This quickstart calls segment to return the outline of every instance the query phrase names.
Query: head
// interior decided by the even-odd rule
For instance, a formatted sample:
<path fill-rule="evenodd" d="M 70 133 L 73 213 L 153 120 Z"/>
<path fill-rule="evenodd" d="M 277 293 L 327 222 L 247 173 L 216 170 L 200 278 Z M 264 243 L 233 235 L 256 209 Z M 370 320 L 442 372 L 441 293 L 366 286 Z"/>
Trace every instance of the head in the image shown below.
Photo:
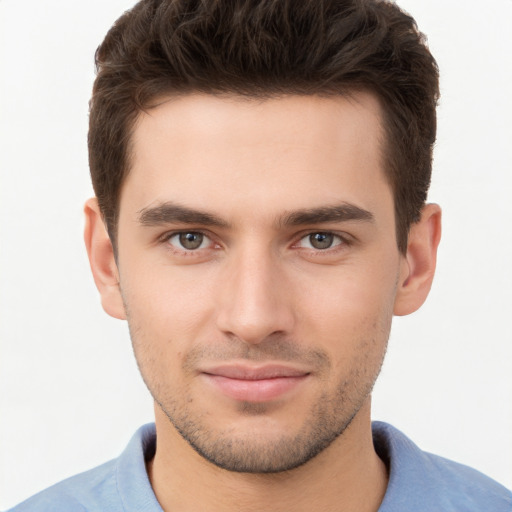
<path fill-rule="evenodd" d="M 409 226 L 418 220 L 426 198 L 431 176 L 432 152 L 436 134 L 436 106 L 439 94 L 437 66 L 412 18 L 392 2 L 351 0 L 249 1 L 204 2 L 143 0 L 119 19 L 109 32 L 96 54 L 97 75 L 90 108 L 89 155 L 93 186 L 115 249 L 121 187 L 130 170 L 132 133 L 139 115 L 156 104 L 160 98 L 196 92 L 218 95 L 234 94 L 257 99 L 290 95 L 347 96 L 356 91 L 369 91 L 377 97 L 381 106 L 383 134 L 382 148 L 383 168 L 393 192 L 395 211 L 397 244 L 402 254 L 406 249 Z"/>
<path fill-rule="evenodd" d="M 351 430 L 356 438 L 369 424 L 369 397 L 384 356 L 393 314 L 409 314 L 426 299 L 432 280 L 439 233 L 439 209 L 424 204 L 429 181 L 437 95 L 437 68 L 411 18 L 390 2 L 293 1 L 196 2 L 143 0 L 115 24 L 97 53 L 98 73 L 91 105 L 90 160 L 97 201 L 87 203 L 86 241 L 93 273 L 107 313 L 128 321 L 135 354 L 144 379 L 156 402 L 158 438 L 189 443 L 197 453 L 225 469 L 248 472 L 273 472 L 293 469 L 333 449 Z"/>

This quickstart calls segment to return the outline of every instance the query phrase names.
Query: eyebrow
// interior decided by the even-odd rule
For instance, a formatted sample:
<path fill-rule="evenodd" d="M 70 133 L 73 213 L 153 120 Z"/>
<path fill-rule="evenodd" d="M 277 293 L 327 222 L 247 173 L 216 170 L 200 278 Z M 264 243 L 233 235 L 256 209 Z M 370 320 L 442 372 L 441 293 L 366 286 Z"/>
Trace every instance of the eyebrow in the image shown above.
<path fill-rule="evenodd" d="M 293 226 L 317 224 L 329 222 L 363 221 L 368 222 L 374 222 L 374 215 L 369 211 L 349 203 L 342 203 L 344 204 L 323 207 L 300 210 L 288 213 L 280 220 L 279 224 L 286 226 Z"/>
<path fill-rule="evenodd" d="M 229 228 L 230 224 L 221 218 L 210 213 L 190 208 L 170 202 L 166 202 L 157 206 L 144 208 L 139 211 L 139 223 L 145 226 L 154 226 L 177 223 L 192 225 L 200 225 L 214 227 Z M 338 205 L 296 210 L 285 214 L 278 219 L 277 226 L 297 226 L 332 222 L 361 221 L 374 222 L 374 215 L 369 211 L 349 203 Z"/>
<path fill-rule="evenodd" d="M 200 225 L 225 228 L 230 226 L 228 223 L 222 219 L 209 213 L 193 209 L 172 203 L 167 202 L 157 206 L 145 208 L 139 211 L 139 223 L 145 226 L 156 226 L 164 224 L 181 223 L 179 224 Z"/>

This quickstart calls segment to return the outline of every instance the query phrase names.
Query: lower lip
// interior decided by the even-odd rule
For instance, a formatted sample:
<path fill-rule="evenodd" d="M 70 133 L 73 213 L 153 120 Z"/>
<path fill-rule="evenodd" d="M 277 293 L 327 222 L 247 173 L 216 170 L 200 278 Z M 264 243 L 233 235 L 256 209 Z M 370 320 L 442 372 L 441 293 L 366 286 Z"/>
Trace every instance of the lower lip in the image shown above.
<path fill-rule="evenodd" d="M 302 383 L 307 377 L 307 375 L 288 377 L 280 377 L 256 380 L 246 380 L 229 378 L 217 375 L 203 374 L 211 384 L 227 396 L 236 400 L 254 402 L 265 402 L 277 399 L 290 392 Z"/>

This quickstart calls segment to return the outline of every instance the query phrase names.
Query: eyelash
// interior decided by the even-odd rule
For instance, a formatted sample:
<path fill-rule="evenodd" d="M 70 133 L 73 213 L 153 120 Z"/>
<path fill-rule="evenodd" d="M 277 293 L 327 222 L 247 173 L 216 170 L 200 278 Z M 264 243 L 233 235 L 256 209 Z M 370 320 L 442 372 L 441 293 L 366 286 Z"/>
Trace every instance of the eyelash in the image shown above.
<path fill-rule="evenodd" d="M 314 247 L 301 247 L 305 250 L 308 250 L 312 252 L 319 253 L 331 253 L 338 250 L 344 246 L 348 246 L 349 244 L 347 237 L 337 233 L 329 231 L 311 231 L 301 236 L 299 239 L 292 247 L 297 247 L 301 242 L 305 241 L 311 245 L 312 245 L 311 237 L 315 235 L 320 235 L 334 238 L 333 239 L 332 242 L 333 245 L 326 247 L 322 249 Z"/>
<path fill-rule="evenodd" d="M 316 256 L 331 255 L 347 248 L 353 244 L 353 240 L 348 235 L 326 230 L 324 231 L 319 230 L 305 232 L 300 234 L 296 242 L 291 245 L 292 248 L 300 249 Z M 197 257 L 203 250 L 213 248 L 211 247 L 193 249 L 179 248 L 174 246 L 169 242 L 172 238 L 180 235 L 193 234 L 201 235 L 209 240 L 214 249 L 222 247 L 221 245 L 215 242 L 211 234 L 199 229 L 197 230 L 182 230 L 170 232 L 165 234 L 159 238 L 160 242 L 166 245 L 166 248 L 174 254 L 187 257 Z M 340 242 L 332 246 L 324 249 L 319 249 L 312 247 L 299 247 L 299 244 L 304 240 L 313 235 L 331 235 Z"/>
<path fill-rule="evenodd" d="M 159 240 L 162 243 L 166 245 L 166 248 L 174 254 L 177 254 L 181 256 L 193 257 L 198 255 L 201 251 L 207 248 L 188 249 L 175 247 L 169 242 L 172 238 L 180 235 L 193 234 L 201 235 L 210 241 L 210 243 L 220 247 L 220 244 L 216 244 L 212 238 L 211 234 L 208 233 L 201 230 L 181 230 L 164 234 Z"/>

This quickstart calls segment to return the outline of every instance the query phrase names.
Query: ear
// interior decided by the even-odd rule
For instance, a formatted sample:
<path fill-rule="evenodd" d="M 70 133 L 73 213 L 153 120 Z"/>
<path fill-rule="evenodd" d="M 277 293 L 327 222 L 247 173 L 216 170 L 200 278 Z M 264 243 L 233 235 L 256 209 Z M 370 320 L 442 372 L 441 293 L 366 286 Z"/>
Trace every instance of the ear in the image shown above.
<path fill-rule="evenodd" d="M 394 314 L 400 316 L 409 314 L 417 310 L 425 301 L 431 288 L 436 266 L 437 250 L 441 235 L 441 208 L 435 204 L 429 204 L 424 206 L 419 222 L 411 225 L 408 238 L 407 252 L 402 261 L 399 282 L 394 307 Z"/>
<path fill-rule="evenodd" d="M 120 319 L 126 319 L 126 315 L 119 285 L 119 274 L 111 241 L 108 235 L 96 198 L 90 198 L 84 205 L 85 221 L 84 239 L 94 280 L 100 294 L 103 308 L 110 316 Z"/>

